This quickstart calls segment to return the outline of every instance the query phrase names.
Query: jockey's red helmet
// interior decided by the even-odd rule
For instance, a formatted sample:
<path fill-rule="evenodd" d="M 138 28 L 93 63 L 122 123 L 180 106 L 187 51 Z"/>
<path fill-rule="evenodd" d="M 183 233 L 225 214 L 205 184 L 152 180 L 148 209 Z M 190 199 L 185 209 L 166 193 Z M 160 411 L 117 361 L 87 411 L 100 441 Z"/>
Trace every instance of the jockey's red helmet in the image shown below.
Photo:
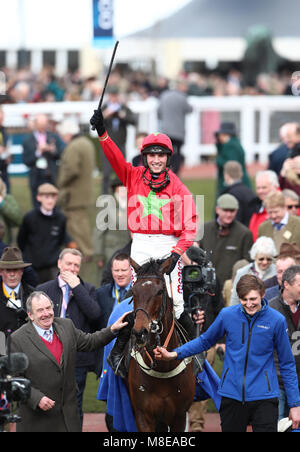
<path fill-rule="evenodd" d="M 169 166 L 170 162 L 170 157 L 173 153 L 173 148 L 172 143 L 169 137 L 162 133 L 153 133 L 144 138 L 141 148 L 141 152 L 143 156 L 143 162 L 145 167 L 147 167 L 146 158 L 145 159 L 146 154 L 156 154 L 154 153 L 166 154 L 168 155 L 167 166 Z"/>
<path fill-rule="evenodd" d="M 144 138 L 141 148 L 141 152 L 144 153 L 150 153 L 163 152 L 168 154 L 172 154 L 173 152 L 173 148 L 172 143 L 169 137 L 166 135 L 162 133 L 153 133 Z M 151 148 L 153 148 L 152 152 Z M 158 149 L 161 148 L 160 150 Z"/>

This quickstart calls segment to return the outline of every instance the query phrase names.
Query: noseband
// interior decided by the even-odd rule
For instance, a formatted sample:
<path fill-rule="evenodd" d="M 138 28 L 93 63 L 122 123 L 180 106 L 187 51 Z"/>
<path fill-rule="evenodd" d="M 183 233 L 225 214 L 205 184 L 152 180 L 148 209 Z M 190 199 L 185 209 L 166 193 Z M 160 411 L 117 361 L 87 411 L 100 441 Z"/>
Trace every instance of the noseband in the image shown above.
<path fill-rule="evenodd" d="M 149 329 L 151 333 L 155 334 L 160 335 L 163 331 L 162 319 L 166 311 L 167 305 L 167 292 L 164 279 L 163 277 L 156 275 L 150 275 L 145 276 L 140 276 L 136 279 L 152 279 L 154 278 L 159 279 L 163 282 L 164 288 L 165 290 L 163 294 L 163 298 L 160 311 L 157 319 L 153 320 L 147 311 L 143 308 L 137 308 L 134 312 L 135 318 L 137 313 L 137 312 L 142 311 L 146 316 L 149 320 Z"/>
<path fill-rule="evenodd" d="M 164 289 L 162 302 L 159 314 L 157 319 L 153 320 L 147 311 L 143 308 L 138 308 L 134 310 L 134 316 L 136 317 L 138 311 L 143 312 L 149 320 L 149 327 L 150 333 L 155 334 L 156 338 L 156 345 L 161 347 L 160 333 L 161 335 L 163 331 L 163 327 L 162 320 L 164 315 L 165 315 L 167 308 L 168 294 L 166 285 L 165 280 L 163 276 L 155 275 L 147 275 L 143 276 L 138 276 L 137 281 L 140 279 L 147 279 L 147 280 L 155 278 L 156 279 L 160 279 L 163 283 L 163 287 Z M 172 324 L 169 332 L 163 345 L 166 348 L 168 344 L 174 330 L 175 321 L 174 312 L 174 306 L 172 311 Z M 153 361 L 146 349 L 145 351 L 151 363 L 151 367 L 153 365 Z"/>
<path fill-rule="evenodd" d="M 136 317 L 137 312 L 142 311 L 146 316 L 149 320 L 149 327 L 150 333 L 160 335 L 163 331 L 162 319 L 165 314 L 167 306 L 167 291 L 164 278 L 158 275 L 146 275 L 144 276 L 139 276 L 136 280 L 143 279 L 154 279 L 152 278 L 160 279 L 163 283 L 164 289 L 163 298 L 160 311 L 157 319 L 153 320 L 147 311 L 143 308 L 137 308 L 134 312 L 134 316 Z"/>

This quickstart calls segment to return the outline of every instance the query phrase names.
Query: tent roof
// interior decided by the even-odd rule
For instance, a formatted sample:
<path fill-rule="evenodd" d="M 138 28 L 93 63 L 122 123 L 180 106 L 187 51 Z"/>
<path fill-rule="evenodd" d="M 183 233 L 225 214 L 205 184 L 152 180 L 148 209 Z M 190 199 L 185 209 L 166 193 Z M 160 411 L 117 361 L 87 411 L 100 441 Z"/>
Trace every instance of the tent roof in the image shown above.
<path fill-rule="evenodd" d="M 245 38 L 249 28 L 255 25 L 261 25 L 266 27 L 271 33 L 272 37 L 300 37 L 300 32 L 298 11 L 299 5 L 299 0 L 251 0 L 251 2 L 240 0 L 191 0 L 190 2 L 172 15 L 148 28 L 126 37 L 135 38 L 168 39 L 173 38 Z"/>

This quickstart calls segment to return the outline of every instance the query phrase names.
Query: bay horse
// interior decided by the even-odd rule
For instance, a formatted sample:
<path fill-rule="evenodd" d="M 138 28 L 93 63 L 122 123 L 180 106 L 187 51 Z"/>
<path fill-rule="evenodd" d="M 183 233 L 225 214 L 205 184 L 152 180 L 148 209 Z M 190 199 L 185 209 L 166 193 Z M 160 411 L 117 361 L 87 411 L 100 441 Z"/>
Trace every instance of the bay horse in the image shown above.
<path fill-rule="evenodd" d="M 138 431 L 143 432 L 184 432 L 186 427 L 186 415 L 195 395 L 195 377 L 193 373 L 193 364 L 191 359 L 178 361 L 154 361 L 153 350 L 157 345 L 166 346 L 170 351 L 180 345 L 179 338 L 174 327 L 175 321 L 173 302 L 168 293 L 164 275 L 169 269 L 171 262 L 171 258 L 163 260 L 152 260 L 141 266 L 131 259 L 131 264 L 136 273 L 136 280 L 132 287 L 133 302 L 135 321 L 132 330 L 132 346 L 127 382 L 128 389 Z"/>

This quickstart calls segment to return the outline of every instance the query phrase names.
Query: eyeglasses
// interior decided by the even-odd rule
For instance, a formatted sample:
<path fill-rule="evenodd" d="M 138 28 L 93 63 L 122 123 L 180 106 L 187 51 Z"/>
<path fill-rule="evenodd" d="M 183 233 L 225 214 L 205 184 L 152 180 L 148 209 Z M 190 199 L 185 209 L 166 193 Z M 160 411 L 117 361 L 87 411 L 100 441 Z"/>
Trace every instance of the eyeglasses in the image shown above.
<path fill-rule="evenodd" d="M 261 257 L 259 258 L 258 259 L 259 262 L 263 262 L 265 260 L 269 262 L 270 262 L 274 259 L 270 257 Z"/>
<path fill-rule="evenodd" d="M 290 210 L 294 208 L 296 208 L 296 209 L 300 207 L 299 203 L 298 205 L 288 205 L 286 206 L 288 210 Z"/>

